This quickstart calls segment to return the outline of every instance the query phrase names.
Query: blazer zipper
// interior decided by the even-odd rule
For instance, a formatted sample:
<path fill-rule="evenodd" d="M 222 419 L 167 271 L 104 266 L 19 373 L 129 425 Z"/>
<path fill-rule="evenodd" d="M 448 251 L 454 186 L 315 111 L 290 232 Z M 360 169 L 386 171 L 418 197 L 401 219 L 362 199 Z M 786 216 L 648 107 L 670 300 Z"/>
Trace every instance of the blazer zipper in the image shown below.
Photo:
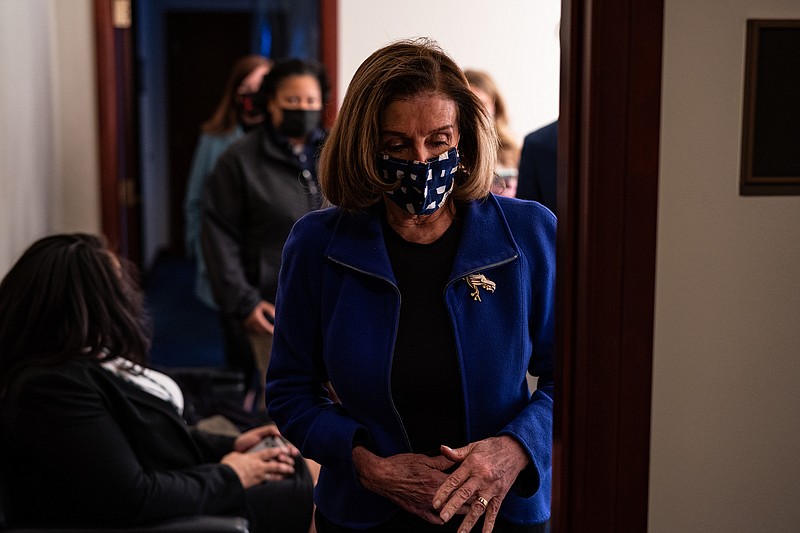
<path fill-rule="evenodd" d="M 471 274 L 477 273 L 481 271 L 495 268 L 509 263 L 519 258 L 519 254 L 514 254 L 513 256 L 502 261 L 486 265 L 466 271 L 456 276 L 449 281 L 446 285 L 444 289 L 445 293 L 450 286 L 458 281 Z"/>
<path fill-rule="evenodd" d="M 407 452 L 412 452 L 409 436 L 393 399 L 391 380 L 391 370 L 393 365 L 394 351 L 393 349 L 389 356 L 389 374 L 387 378 L 388 400 L 394 414 L 397 422 L 402 432 Z M 352 270 L 373 278 L 384 281 L 393 288 L 397 296 L 399 305 L 402 305 L 402 296 L 396 284 L 386 277 L 354 267 L 346 263 L 337 260 L 329 256 L 326 257 L 331 261 Z M 391 346 L 394 347 L 396 343 L 397 332 L 399 327 L 399 315 L 398 313 L 393 330 L 393 336 Z"/>

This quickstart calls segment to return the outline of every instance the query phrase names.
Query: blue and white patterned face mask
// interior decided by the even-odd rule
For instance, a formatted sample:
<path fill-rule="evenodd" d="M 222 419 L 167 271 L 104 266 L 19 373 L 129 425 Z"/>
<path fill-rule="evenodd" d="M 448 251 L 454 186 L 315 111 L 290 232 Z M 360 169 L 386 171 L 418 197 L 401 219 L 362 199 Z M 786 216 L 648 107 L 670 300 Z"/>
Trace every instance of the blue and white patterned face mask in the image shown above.
<path fill-rule="evenodd" d="M 395 158 L 385 155 L 379 155 L 377 163 L 379 171 L 387 183 L 400 182 L 400 187 L 395 190 L 386 193 L 389 198 L 404 210 L 415 215 L 427 215 L 431 214 L 441 207 L 453 189 L 455 176 L 459 163 L 458 149 L 454 147 L 444 153 L 425 162 L 410 161 Z"/>

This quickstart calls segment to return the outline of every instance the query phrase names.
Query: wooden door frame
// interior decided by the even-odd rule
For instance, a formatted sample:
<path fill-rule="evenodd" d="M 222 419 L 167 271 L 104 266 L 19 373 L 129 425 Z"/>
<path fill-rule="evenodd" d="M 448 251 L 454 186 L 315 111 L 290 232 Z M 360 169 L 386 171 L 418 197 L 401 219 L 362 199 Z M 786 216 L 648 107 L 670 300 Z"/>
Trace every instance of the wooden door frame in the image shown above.
<path fill-rule="evenodd" d="M 101 206 L 101 231 L 108 239 L 111 247 L 117 247 L 121 237 L 121 228 L 118 214 L 120 205 L 117 191 L 117 171 L 118 149 L 116 132 L 118 127 L 117 110 L 119 106 L 116 91 L 116 63 L 112 17 L 112 3 L 106 0 L 94 0 L 94 18 L 96 49 L 96 61 L 99 145 L 100 190 Z"/>
<path fill-rule="evenodd" d="M 118 2 L 114 0 L 93 0 L 98 114 L 101 231 L 108 240 L 110 248 L 141 267 L 140 211 L 137 145 L 135 138 L 136 128 L 133 67 L 134 55 L 132 40 L 130 2 Z"/>
<path fill-rule="evenodd" d="M 320 0 L 319 16 L 320 20 L 320 54 L 321 62 L 325 68 L 330 88 L 328 104 L 325 109 L 324 123 L 327 127 L 331 127 L 338 111 L 338 0 Z"/>
<path fill-rule="evenodd" d="M 647 530 L 652 355 L 655 279 L 663 0 L 562 0 L 562 61 L 559 130 L 557 341 L 559 348 L 556 382 L 554 441 L 553 529 L 556 533 L 607 531 L 643 532 Z"/>

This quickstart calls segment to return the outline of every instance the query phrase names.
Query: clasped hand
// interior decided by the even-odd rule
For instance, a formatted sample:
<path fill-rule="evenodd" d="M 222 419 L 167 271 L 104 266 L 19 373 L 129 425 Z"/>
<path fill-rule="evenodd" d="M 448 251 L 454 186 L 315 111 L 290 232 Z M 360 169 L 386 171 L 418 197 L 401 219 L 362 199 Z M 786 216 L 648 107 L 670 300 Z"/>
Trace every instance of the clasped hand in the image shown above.
<path fill-rule="evenodd" d="M 421 517 L 430 523 L 443 524 L 458 514 L 465 515 L 459 531 L 469 531 L 485 512 L 484 533 L 492 531 L 502 501 L 518 475 L 529 462 L 529 458 L 519 442 L 507 435 L 482 440 L 454 450 L 446 446 L 441 447 L 442 455 L 435 457 L 406 453 L 382 459 L 362 447 L 355 447 L 353 457 L 360 482 L 368 489 L 387 498 L 406 511 Z M 455 465 L 459 466 L 450 475 L 445 472 Z"/>

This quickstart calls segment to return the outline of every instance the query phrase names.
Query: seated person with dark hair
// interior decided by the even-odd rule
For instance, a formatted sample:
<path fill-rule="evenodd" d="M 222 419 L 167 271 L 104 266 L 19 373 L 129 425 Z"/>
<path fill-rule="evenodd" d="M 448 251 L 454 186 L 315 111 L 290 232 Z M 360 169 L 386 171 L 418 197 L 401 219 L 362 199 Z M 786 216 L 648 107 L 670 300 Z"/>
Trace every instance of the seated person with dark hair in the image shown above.
<path fill-rule="evenodd" d="M 82 234 L 48 236 L 34 243 L 13 266 L 0 285 L 0 457 L 9 526 L 119 527 L 146 524 L 176 517 L 212 514 L 238 516 L 248 519 L 251 531 L 308 532 L 313 512 L 311 476 L 296 448 L 290 445 L 260 449 L 254 447 L 268 436 L 280 436 L 275 425 L 262 426 L 233 437 L 214 435 L 187 426 L 181 416 L 184 395 L 172 379 L 144 366 L 150 343 L 150 329 L 140 293 L 131 280 L 128 264 L 116 257 L 98 237 Z"/>

